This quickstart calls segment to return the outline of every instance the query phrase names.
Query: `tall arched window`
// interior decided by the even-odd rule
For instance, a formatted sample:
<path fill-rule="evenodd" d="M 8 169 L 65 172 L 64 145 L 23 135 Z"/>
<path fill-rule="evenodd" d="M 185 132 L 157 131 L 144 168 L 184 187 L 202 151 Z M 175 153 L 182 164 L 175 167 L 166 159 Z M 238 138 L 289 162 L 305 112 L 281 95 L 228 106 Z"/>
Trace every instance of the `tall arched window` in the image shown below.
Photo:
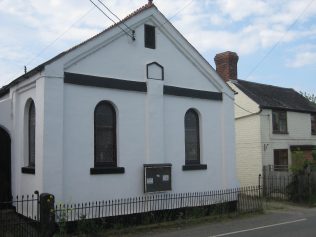
<path fill-rule="evenodd" d="M 94 114 L 94 134 L 95 154 L 94 167 L 117 167 L 116 148 L 116 113 L 114 107 L 110 103 L 106 101 L 102 101 L 96 106 Z"/>
<path fill-rule="evenodd" d="M 29 167 L 35 167 L 35 134 L 36 122 L 36 118 L 35 105 L 33 101 L 31 101 L 29 106 L 28 117 L 28 147 L 29 157 L 28 161 L 29 163 Z"/>
<path fill-rule="evenodd" d="M 200 164 L 200 152 L 199 131 L 199 117 L 196 111 L 192 109 L 190 109 L 186 112 L 185 117 L 185 163 L 186 165 L 193 164 Z"/>

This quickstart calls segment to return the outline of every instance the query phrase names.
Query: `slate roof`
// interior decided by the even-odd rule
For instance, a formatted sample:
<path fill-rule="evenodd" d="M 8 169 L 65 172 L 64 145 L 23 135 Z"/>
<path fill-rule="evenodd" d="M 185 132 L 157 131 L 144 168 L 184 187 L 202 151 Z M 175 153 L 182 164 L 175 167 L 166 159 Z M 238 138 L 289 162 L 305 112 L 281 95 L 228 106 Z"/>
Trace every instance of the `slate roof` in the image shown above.
<path fill-rule="evenodd" d="M 309 101 L 299 93 L 293 89 L 280 87 L 264 84 L 247 81 L 239 79 L 231 82 L 239 88 L 243 92 L 249 97 L 257 103 L 263 109 L 276 109 L 292 111 L 310 113 L 316 113 L 316 105 L 315 105 Z"/>
<path fill-rule="evenodd" d="M 73 50 L 90 41 L 98 37 L 104 33 L 118 25 L 123 23 L 133 17 L 139 14 L 144 11 L 153 7 L 157 8 L 156 7 L 152 2 L 153 1 L 148 1 L 148 3 L 139 8 L 127 16 L 119 22 L 116 22 L 118 23 L 112 25 L 99 33 L 84 41 L 79 44 L 74 46 L 67 50 L 63 52 L 43 63 L 37 66 L 28 72 L 22 75 L 14 80 L 8 84 L 0 88 L 0 98 L 6 94 L 9 93 L 11 87 L 21 82 L 22 81 L 27 79 L 40 72 L 44 70 L 45 66 L 53 62 L 72 51 Z"/>

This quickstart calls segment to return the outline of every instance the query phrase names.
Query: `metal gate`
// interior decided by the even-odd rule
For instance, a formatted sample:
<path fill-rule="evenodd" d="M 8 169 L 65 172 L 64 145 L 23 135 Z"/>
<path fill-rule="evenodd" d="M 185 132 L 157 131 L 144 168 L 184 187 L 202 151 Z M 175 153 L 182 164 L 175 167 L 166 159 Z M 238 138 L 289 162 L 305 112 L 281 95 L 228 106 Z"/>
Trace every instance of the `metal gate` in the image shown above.
<path fill-rule="evenodd" d="M 39 194 L 36 190 L 33 195 L 27 195 L 17 196 L 10 201 L 4 202 L 0 202 L 0 237 L 35 237 L 40 236 L 39 232 L 40 227 L 39 218 L 40 209 L 39 198 Z"/>

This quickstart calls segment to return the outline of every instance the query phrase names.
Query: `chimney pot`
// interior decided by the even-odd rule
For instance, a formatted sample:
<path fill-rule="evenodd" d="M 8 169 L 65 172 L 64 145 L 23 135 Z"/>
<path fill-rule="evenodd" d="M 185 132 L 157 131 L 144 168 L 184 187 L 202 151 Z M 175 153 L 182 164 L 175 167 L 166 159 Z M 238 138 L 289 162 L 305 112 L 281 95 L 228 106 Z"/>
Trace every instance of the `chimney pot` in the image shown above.
<path fill-rule="evenodd" d="M 238 79 L 237 74 L 237 65 L 239 57 L 238 57 L 237 53 L 229 51 L 227 51 L 222 53 L 216 54 L 216 55 L 214 59 L 216 65 L 216 69 L 217 73 L 221 76 L 224 81 L 226 82 L 230 80 L 236 80 Z"/>

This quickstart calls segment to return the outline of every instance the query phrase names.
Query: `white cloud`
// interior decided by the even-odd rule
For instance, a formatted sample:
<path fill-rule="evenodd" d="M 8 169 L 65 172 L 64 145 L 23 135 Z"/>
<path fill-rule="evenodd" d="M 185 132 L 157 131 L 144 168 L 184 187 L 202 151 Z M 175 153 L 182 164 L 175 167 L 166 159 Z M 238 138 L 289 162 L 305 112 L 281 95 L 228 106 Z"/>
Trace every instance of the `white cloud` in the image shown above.
<path fill-rule="evenodd" d="M 253 15 L 266 15 L 267 12 L 271 12 L 268 5 L 265 1 L 261 0 L 245 0 L 241 1 L 231 0 L 217 0 L 217 6 L 218 4 L 220 10 L 226 15 L 228 15 L 231 19 L 235 21 L 239 21 L 244 19 Z"/>
<path fill-rule="evenodd" d="M 289 67 L 298 68 L 308 65 L 315 65 L 316 67 L 316 52 L 300 52 L 296 54 L 293 60 L 287 62 L 287 66 Z"/>
<path fill-rule="evenodd" d="M 301 17 L 300 14 L 311 0 L 280 0 L 276 1 L 258 0 L 194 0 L 193 2 L 181 0 L 168 1 L 164 0 L 153 0 L 160 11 L 168 18 L 178 14 L 170 20 L 182 34 L 199 50 L 203 53 L 211 51 L 233 50 L 242 55 L 255 53 L 259 50 L 267 50 L 280 40 L 282 44 L 296 43 L 296 41 L 316 38 L 315 18 L 316 14 L 316 4 L 311 4 Z M 31 66 L 59 53 L 67 48 L 88 38 L 113 24 L 88 1 L 69 0 L 65 1 L 57 0 L 1 0 L 0 5 L 0 14 L 7 20 L 0 22 L 0 34 L 8 37 L 1 37 L 0 41 L 2 57 L 9 58 L 8 65 L 12 61 L 23 66 L 32 56 L 36 55 L 49 45 L 72 25 L 71 29 L 65 34 L 43 54 L 33 62 Z M 147 3 L 147 0 L 140 1 L 132 0 L 120 0 L 106 1 L 102 1 L 121 18 Z M 287 32 L 288 27 L 295 21 L 299 15 L 300 18 L 296 25 Z M 308 56 L 296 55 L 294 61 L 301 61 Z M 91 10 L 87 15 L 74 25 L 73 23 Z M 291 65 L 302 65 L 297 63 Z M 3 70 L 4 65 L 0 69 Z"/>

